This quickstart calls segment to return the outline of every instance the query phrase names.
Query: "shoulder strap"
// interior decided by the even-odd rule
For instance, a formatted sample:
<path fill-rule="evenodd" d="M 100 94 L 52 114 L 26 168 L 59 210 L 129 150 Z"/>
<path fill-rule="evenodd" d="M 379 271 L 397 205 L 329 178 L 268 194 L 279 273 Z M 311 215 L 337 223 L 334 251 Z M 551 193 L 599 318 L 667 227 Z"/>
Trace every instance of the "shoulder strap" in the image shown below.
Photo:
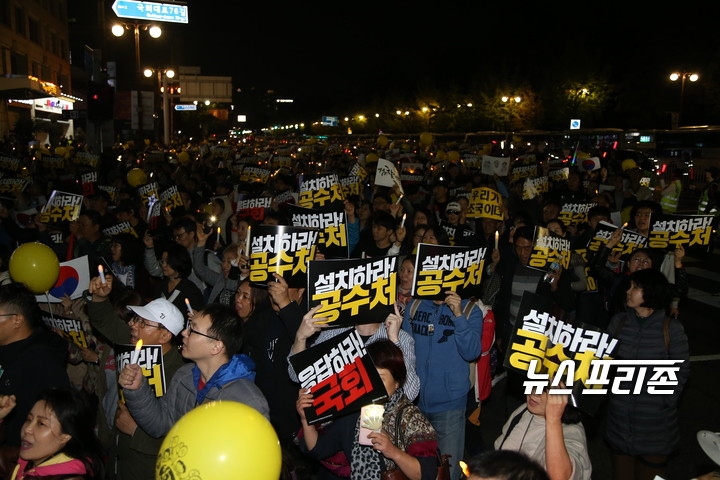
<path fill-rule="evenodd" d="M 416 313 L 416 312 L 420 305 L 421 301 L 420 299 L 412 299 L 409 309 L 410 311 L 409 319 L 411 322 Z"/>
<path fill-rule="evenodd" d="M 670 320 L 671 320 L 669 316 L 665 316 L 663 324 L 663 330 L 664 340 L 666 352 L 669 356 L 670 338 L 669 330 Z"/>
<path fill-rule="evenodd" d="M 395 424 L 395 430 L 394 434 L 396 438 L 395 439 L 398 445 L 405 442 L 400 442 L 400 425 L 402 417 L 402 415 L 406 407 L 411 406 L 409 405 L 411 404 L 407 403 L 399 408 L 398 411 L 396 415 Z"/>
<path fill-rule="evenodd" d="M 528 410 L 527 405 L 519 412 L 513 418 L 510 423 L 507 430 L 504 438 L 498 449 L 501 450 L 505 442 L 509 436 L 511 432 L 512 432 L 519 422 L 523 414 Z"/>
<path fill-rule="evenodd" d="M 468 320 L 471 312 L 473 307 L 476 305 L 476 301 L 471 299 L 469 299 L 463 311 L 463 314 Z M 480 308 L 479 305 L 478 308 Z"/>

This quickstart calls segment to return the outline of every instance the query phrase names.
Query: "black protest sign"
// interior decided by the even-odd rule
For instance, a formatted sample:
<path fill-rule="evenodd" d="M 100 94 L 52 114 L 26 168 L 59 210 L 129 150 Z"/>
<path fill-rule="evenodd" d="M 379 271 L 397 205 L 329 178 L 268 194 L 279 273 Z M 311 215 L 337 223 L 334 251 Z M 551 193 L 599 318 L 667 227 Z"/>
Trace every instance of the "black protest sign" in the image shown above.
<path fill-rule="evenodd" d="M 319 250 L 327 259 L 338 258 L 347 258 L 349 255 L 349 247 L 347 225 L 346 218 L 344 210 L 332 211 L 305 208 L 294 205 L 289 205 L 284 208 L 290 217 L 292 225 L 296 227 L 311 228 L 320 230 L 320 239 Z"/>
<path fill-rule="evenodd" d="M 157 397 L 163 396 L 166 391 L 166 380 L 165 376 L 162 349 L 162 345 L 142 345 L 136 363 L 140 367 L 143 374 Z M 135 345 L 121 344 L 115 345 L 115 354 L 116 370 L 119 374 L 126 365 L 130 363 L 135 349 Z"/>
<path fill-rule="evenodd" d="M 64 221 L 74 221 L 79 218 L 83 202 L 83 196 L 56 190 L 52 192 L 48 201 L 43 207 L 39 216 L 39 221 L 43 223 L 59 222 Z"/>
<path fill-rule="evenodd" d="M 478 247 L 433 245 L 421 243 L 417 248 L 414 278 L 411 292 L 413 297 L 440 300 L 446 299 L 445 291 L 454 291 L 462 298 L 478 297 L 484 266 L 484 259 L 487 249 Z"/>
<path fill-rule="evenodd" d="M 272 202 L 272 197 L 261 197 L 259 198 L 245 198 L 237 202 L 236 210 L 239 216 L 247 216 L 256 221 L 263 221 L 266 214 L 266 209 L 271 208 Z"/>
<path fill-rule="evenodd" d="M 132 235 L 136 238 L 139 238 L 137 233 L 128 220 L 127 222 L 122 222 L 102 230 L 103 235 L 109 237 L 113 237 L 119 234 L 124 233 L 128 233 Z"/>
<path fill-rule="evenodd" d="M 64 338 L 78 347 L 83 348 L 87 348 L 89 347 L 86 335 L 79 320 L 56 315 L 51 315 L 50 313 L 42 312 L 42 320 L 47 326 L 59 332 Z"/>
<path fill-rule="evenodd" d="M 314 315 L 328 318 L 328 323 L 334 326 L 343 326 L 368 323 L 376 323 L 384 321 L 388 314 L 392 312 L 397 296 L 397 256 L 388 256 L 379 258 L 309 261 L 308 266 L 308 280 L 307 289 L 310 309 L 319 304 L 323 305 Z"/>
<path fill-rule="evenodd" d="M 377 403 L 387 398 L 387 392 L 359 334 L 355 328 L 343 333 L 290 357 L 289 361 L 297 374 L 302 389 L 310 388 L 313 395 L 313 405 L 305 409 L 306 419 L 310 425 L 330 420 L 358 410 L 364 405 Z"/>
<path fill-rule="evenodd" d="M 250 252 L 250 281 L 259 285 L 265 285 L 270 281 L 274 281 L 273 272 L 281 275 L 290 287 L 296 288 L 305 287 L 307 280 L 307 262 L 315 257 L 316 246 L 320 235 L 320 230 L 286 226 L 261 225 L 252 227 L 248 234 L 249 247 L 245 250 Z"/>
<path fill-rule="evenodd" d="M 97 171 L 89 171 L 91 172 L 84 173 L 80 175 L 80 179 L 83 193 L 83 195 L 88 196 L 95 194 L 97 182 L 98 182 L 98 175 Z"/>
<path fill-rule="evenodd" d="M 623 229 L 623 233 L 620 242 L 613 248 L 613 252 L 621 252 L 622 255 L 627 255 L 638 249 L 647 247 L 648 238 L 638 233 Z M 588 251 L 597 252 L 602 246 L 606 245 L 612 234 L 619 227 L 607 222 L 602 221 L 597 224 L 594 236 L 590 241 L 587 246 Z"/>
<path fill-rule="evenodd" d="M 658 214 L 652 213 L 650 221 L 650 226 L 648 240 L 648 246 L 651 248 L 666 249 L 673 249 L 678 245 L 683 245 L 687 247 L 696 246 L 709 246 L 712 238 L 712 229 L 713 215 L 688 215 L 666 214 Z"/>
<path fill-rule="evenodd" d="M 553 314 L 557 310 L 551 300 L 546 297 L 526 291 L 523 295 L 516 319 L 515 328 L 508 343 L 504 363 L 505 367 L 532 378 L 539 374 L 546 374 L 551 379 L 558 376 L 568 375 L 563 380 L 566 386 L 571 390 L 578 407 L 588 413 L 594 413 L 600 403 L 601 398 L 596 395 L 580 395 L 585 389 L 599 389 L 603 386 L 590 381 L 592 360 L 610 360 L 617 346 L 617 340 L 597 327 L 585 324 L 567 323 Z M 534 362 L 536 371 L 529 370 Z M 572 363 L 572 371 L 566 369 Z"/>
<path fill-rule="evenodd" d="M 536 227 L 533 248 L 528 265 L 528 267 L 543 271 L 546 271 L 551 263 L 555 262 L 561 265 L 565 269 L 569 268 L 570 260 L 570 240 L 558 236 L 544 227 Z"/>
<path fill-rule="evenodd" d="M 299 192 L 298 205 L 307 208 L 312 208 L 330 210 L 340 210 L 344 209 L 344 199 L 341 185 L 337 174 L 306 174 L 301 177 Z"/>
<path fill-rule="evenodd" d="M 184 206 L 183 200 L 178 188 L 177 185 L 173 185 L 160 192 L 160 201 L 162 202 L 162 206 L 170 212 L 172 212 L 175 208 Z"/>
<path fill-rule="evenodd" d="M 562 204 L 558 217 L 566 226 L 577 225 L 581 223 L 587 222 L 587 216 L 590 209 L 597 205 L 596 203 L 566 203 L 568 202 Z"/>

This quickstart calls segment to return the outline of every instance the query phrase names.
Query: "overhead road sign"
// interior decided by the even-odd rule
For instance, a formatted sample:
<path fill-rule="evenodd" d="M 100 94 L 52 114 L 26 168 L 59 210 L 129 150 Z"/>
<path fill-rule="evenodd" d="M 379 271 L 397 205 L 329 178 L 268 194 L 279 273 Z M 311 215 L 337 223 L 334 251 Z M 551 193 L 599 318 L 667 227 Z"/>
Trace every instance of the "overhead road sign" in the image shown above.
<path fill-rule="evenodd" d="M 125 18 L 149 21 L 180 23 L 188 24 L 188 9 L 187 5 L 171 3 L 162 3 L 145 1 L 129 0 L 115 0 L 112 7 L 113 12 L 120 18 Z"/>
<path fill-rule="evenodd" d="M 193 111 L 197 110 L 197 105 L 193 104 L 176 104 L 173 108 L 177 111 Z"/>

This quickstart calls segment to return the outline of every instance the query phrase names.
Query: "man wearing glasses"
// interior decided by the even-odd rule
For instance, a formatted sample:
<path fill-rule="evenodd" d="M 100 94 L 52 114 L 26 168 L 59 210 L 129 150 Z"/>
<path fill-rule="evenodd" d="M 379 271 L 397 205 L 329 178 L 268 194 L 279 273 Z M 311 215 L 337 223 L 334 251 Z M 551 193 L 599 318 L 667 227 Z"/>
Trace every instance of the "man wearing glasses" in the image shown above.
<path fill-rule="evenodd" d="M 58 336 L 41 326 L 41 313 L 37 305 L 34 294 L 21 283 L 11 283 L 0 287 L 0 395 L 14 395 L 16 399 L 16 407 L 3 421 L 4 439 L 0 445 L 17 448 L 20 442 L 20 430 L 30 410 L 42 391 L 48 388 L 71 386 L 66 371 L 67 343 Z"/>
<path fill-rule="evenodd" d="M 153 436 L 160 437 L 166 435 L 173 425 L 187 412 L 203 403 L 222 400 L 239 402 L 254 408 L 269 420 L 269 408 L 265 398 L 255 383 L 254 363 L 248 356 L 239 353 L 242 343 L 242 324 L 232 307 L 212 302 L 190 316 L 188 324 L 182 332 L 182 356 L 191 362 L 181 367 L 173 378 L 165 395 L 159 398 L 154 395 L 148 383 L 137 365 L 129 364 L 124 367 L 118 380 L 131 413 L 146 432 Z"/>
<path fill-rule="evenodd" d="M 88 315 L 92 325 L 113 344 L 135 344 L 141 339 L 144 345 L 160 345 L 163 353 L 163 369 L 168 382 L 172 381 L 180 367 L 185 364 L 175 345 L 174 339 L 183 329 L 184 317 L 179 309 L 166 299 L 160 298 L 152 301 L 143 306 L 127 306 L 135 314 L 127 323 L 115 313 L 114 305 L 109 298 L 113 288 L 113 277 L 107 274 L 104 285 L 99 277 L 92 278 L 86 297 Z M 157 438 L 147 433 L 142 427 L 138 428 L 138 422 L 131 414 L 125 403 L 119 401 L 113 431 L 117 438 L 117 465 L 119 479 L 154 479 L 154 468 L 158 451 L 162 443 L 162 438 Z"/>

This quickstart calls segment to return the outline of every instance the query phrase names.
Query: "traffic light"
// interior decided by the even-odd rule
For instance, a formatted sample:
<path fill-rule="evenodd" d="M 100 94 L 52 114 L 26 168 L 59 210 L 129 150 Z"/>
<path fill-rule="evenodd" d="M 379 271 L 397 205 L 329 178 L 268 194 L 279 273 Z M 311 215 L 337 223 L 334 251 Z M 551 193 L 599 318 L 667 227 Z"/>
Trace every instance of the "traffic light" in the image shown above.
<path fill-rule="evenodd" d="M 88 115 L 88 119 L 93 120 L 104 120 L 113 118 L 114 112 L 114 88 L 109 85 L 96 82 L 90 82 L 88 90 L 87 104 Z"/>

